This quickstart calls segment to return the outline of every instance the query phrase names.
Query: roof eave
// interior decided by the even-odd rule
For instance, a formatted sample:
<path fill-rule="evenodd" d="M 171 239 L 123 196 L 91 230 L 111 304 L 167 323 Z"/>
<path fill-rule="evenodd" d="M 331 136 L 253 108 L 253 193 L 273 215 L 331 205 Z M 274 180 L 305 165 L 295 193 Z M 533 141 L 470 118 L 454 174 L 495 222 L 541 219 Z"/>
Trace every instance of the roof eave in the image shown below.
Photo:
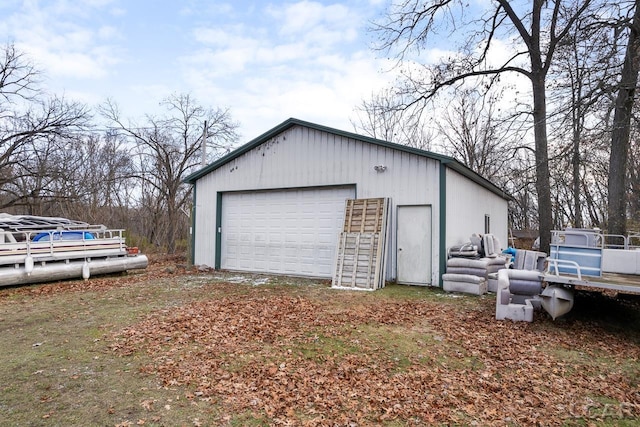
<path fill-rule="evenodd" d="M 476 173 L 452 157 L 386 141 L 341 130 L 293 118 L 289 118 L 277 126 L 273 128 L 226 155 L 186 177 L 183 182 L 193 184 L 200 178 L 238 157 L 255 148 L 275 136 L 296 125 L 302 126 L 373 144 L 433 159 L 439 161 L 492 192 L 507 200 L 513 200 L 513 197 L 480 175 Z"/>
<path fill-rule="evenodd" d="M 210 164 L 198 170 L 184 178 L 183 182 L 191 184 L 195 184 L 198 179 L 234 159 L 258 146 L 267 140 L 291 127 L 295 125 L 295 119 L 289 119 L 250 141 Z"/>

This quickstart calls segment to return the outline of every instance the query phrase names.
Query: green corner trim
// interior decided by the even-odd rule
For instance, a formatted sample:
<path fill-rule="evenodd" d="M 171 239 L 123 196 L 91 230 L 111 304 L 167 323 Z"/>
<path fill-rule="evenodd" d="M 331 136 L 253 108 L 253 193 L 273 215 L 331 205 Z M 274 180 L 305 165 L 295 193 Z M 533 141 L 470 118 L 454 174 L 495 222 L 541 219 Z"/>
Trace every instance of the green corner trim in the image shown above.
<path fill-rule="evenodd" d="M 215 264 L 214 268 L 218 271 L 221 267 L 221 232 L 222 210 L 222 193 L 218 192 L 216 196 L 216 214 L 215 245 Z"/>
<path fill-rule="evenodd" d="M 195 265 L 195 248 L 196 226 L 196 191 L 197 187 L 194 183 L 193 188 L 193 203 L 191 209 L 191 227 L 190 234 L 191 232 L 190 239 L 190 252 L 188 261 L 191 265 Z"/>
<path fill-rule="evenodd" d="M 447 197 L 446 190 L 446 178 L 447 168 L 446 163 L 441 161 L 440 164 L 439 187 L 439 263 L 439 287 L 443 288 L 442 276 L 446 270 L 447 253 L 446 250 L 446 215 L 447 211 L 446 206 L 446 201 Z"/>

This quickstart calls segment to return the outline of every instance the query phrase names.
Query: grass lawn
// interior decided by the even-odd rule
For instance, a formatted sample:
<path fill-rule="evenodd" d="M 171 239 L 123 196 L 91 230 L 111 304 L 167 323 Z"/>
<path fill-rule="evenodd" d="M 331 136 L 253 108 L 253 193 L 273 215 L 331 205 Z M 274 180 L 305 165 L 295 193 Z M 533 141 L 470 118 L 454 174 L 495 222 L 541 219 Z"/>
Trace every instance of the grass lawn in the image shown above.
<path fill-rule="evenodd" d="M 537 312 L 533 324 L 494 320 L 495 297 L 450 295 L 434 289 L 390 285 L 376 292 L 354 292 L 331 289 L 329 281 L 187 270 L 172 262 L 153 263 L 145 272 L 0 290 L 0 426 L 59 426 L 82 425 L 115 426 L 376 425 L 394 426 L 445 425 L 637 425 L 640 421 L 640 299 L 614 299 L 597 294 L 577 294 L 573 312 L 555 322 L 542 312 Z"/>

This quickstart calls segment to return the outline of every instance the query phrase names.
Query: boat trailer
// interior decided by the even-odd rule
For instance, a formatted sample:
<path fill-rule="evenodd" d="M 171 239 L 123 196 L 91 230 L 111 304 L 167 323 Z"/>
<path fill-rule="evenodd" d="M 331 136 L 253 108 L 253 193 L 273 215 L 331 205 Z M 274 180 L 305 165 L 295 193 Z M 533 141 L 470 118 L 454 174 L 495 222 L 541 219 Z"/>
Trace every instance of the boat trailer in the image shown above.
<path fill-rule="evenodd" d="M 541 271 L 501 270 L 497 274 L 496 318 L 531 322 L 533 318 L 533 309 L 541 307 L 554 319 L 567 313 L 574 307 L 574 292 L 576 288 L 589 291 L 612 291 L 625 294 L 640 294 L 640 234 L 630 234 L 629 236 L 607 235 L 596 229 L 576 229 L 568 228 L 562 231 L 552 230 L 550 254 L 545 261 L 546 267 Z M 541 292 L 531 295 L 522 301 L 512 302 L 510 287 L 514 277 L 523 274 L 527 275 L 527 281 L 540 283 Z"/>

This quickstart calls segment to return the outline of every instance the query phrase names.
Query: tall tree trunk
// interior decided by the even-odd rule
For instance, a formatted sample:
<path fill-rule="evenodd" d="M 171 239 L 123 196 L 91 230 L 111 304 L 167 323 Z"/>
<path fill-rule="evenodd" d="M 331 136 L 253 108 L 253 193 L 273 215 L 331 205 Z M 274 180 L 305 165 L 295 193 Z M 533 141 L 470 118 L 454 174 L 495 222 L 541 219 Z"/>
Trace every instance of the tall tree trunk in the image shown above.
<path fill-rule="evenodd" d="M 546 87 L 545 83 L 547 70 L 544 66 L 540 40 L 541 34 L 541 12 L 545 0 L 534 0 L 532 12 L 531 33 L 528 45 L 531 64 L 530 80 L 532 84 L 535 150 L 536 172 L 536 186 L 538 205 L 539 237 L 540 241 L 539 250 L 549 253 L 551 236 L 552 220 L 552 208 L 550 188 L 550 180 L 548 150 L 546 106 Z M 551 57 L 546 59 L 550 61 Z"/>
<path fill-rule="evenodd" d="M 631 143 L 629 149 L 629 165 L 628 169 L 629 173 L 628 180 L 629 193 L 631 196 L 628 202 L 629 208 L 630 218 L 634 219 L 634 222 L 629 225 L 636 231 L 640 225 L 640 174 L 638 168 L 639 163 L 638 158 L 638 149 L 634 148 L 634 144 Z"/>
<path fill-rule="evenodd" d="M 581 166 L 580 145 L 580 141 L 583 127 L 582 116 L 583 112 L 581 102 L 583 95 L 581 73 L 577 73 L 576 78 L 572 78 L 572 103 L 571 107 L 572 129 L 572 155 L 571 159 L 572 173 L 573 227 L 579 228 L 583 227 L 582 215 L 581 190 L 581 183 L 580 170 Z M 580 67 L 580 65 L 576 59 L 575 68 L 577 71 Z"/>
<path fill-rule="evenodd" d="M 545 82 L 544 75 L 536 73 L 532 75 L 533 103 L 534 135 L 535 141 L 536 179 L 536 188 L 538 196 L 538 206 L 540 250 L 548 253 L 550 246 L 552 222 L 552 210 L 550 186 L 550 179 L 548 153 L 547 128 L 546 123 L 546 103 Z"/>
<path fill-rule="evenodd" d="M 640 61 L 640 0 L 636 0 L 634 16 L 630 28 L 630 33 L 621 75 L 620 87 L 617 94 L 612 133 L 611 150 L 609 166 L 608 201 L 608 224 L 607 228 L 609 234 L 626 235 L 626 207 L 627 203 L 626 182 L 626 172 L 630 131 L 630 122 L 638 76 Z"/>
<path fill-rule="evenodd" d="M 579 124 L 575 122 L 580 118 L 574 118 L 573 147 L 572 159 L 573 179 L 572 185 L 573 189 L 574 215 L 574 225 L 577 229 L 583 227 L 582 216 L 582 205 L 580 195 L 581 188 L 580 169 L 580 133 L 578 129 Z"/>

